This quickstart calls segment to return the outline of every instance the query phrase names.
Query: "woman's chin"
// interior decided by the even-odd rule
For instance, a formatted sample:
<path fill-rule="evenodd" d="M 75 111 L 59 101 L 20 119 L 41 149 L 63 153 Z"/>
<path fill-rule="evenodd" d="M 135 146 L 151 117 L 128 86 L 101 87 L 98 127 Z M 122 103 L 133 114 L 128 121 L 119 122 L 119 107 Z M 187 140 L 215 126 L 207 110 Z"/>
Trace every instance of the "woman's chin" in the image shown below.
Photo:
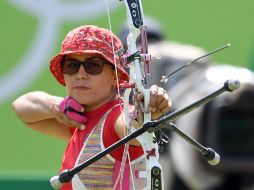
<path fill-rule="evenodd" d="M 81 104 L 84 105 L 90 104 L 89 103 L 88 98 L 83 96 L 84 95 L 80 96 L 82 95 L 71 94 L 70 96 L 72 97 Z"/>

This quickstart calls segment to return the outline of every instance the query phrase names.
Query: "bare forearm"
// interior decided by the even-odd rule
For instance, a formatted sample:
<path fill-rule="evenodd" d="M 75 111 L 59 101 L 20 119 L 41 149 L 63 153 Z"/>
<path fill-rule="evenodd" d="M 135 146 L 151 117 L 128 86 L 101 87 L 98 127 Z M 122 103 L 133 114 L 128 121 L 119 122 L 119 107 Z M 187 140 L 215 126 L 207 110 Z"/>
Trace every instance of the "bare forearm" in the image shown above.
<path fill-rule="evenodd" d="M 15 100 L 12 104 L 13 109 L 21 120 L 26 123 L 32 123 L 37 122 L 43 120 L 55 118 L 55 112 L 57 111 L 59 102 L 64 98 L 53 96 L 44 92 L 35 91 L 37 92 L 35 92 L 31 92 L 24 95 Z"/>

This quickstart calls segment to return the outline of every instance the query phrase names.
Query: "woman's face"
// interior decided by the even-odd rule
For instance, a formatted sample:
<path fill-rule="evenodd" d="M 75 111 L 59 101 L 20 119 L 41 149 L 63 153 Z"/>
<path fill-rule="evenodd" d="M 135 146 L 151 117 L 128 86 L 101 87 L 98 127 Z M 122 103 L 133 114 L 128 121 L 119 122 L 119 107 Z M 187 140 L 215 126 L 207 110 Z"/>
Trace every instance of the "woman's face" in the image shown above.
<path fill-rule="evenodd" d="M 115 89 L 116 81 L 115 72 L 111 65 L 107 64 L 103 64 L 103 68 L 101 73 L 95 75 L 87 73 L 83 65 L 80 66 L 76 74 L 64 74 L 64 78 L 66 86 L 67 94 L 71 96 L 77 100 L 81 104 L 85 105 L 85 111 L 90 111 L 95 109 L 102 105 L 108 101 L 114 98 L 116 94 Z M 64 64 L 69 61 L 72 60 L 82 61 L 94 59 L 98 62 L 98 59 L 102 59 L 96 55 L 76 54 L 72 54 L 70 55 L 66 55 L 64 61 L 66 61 Z"/>

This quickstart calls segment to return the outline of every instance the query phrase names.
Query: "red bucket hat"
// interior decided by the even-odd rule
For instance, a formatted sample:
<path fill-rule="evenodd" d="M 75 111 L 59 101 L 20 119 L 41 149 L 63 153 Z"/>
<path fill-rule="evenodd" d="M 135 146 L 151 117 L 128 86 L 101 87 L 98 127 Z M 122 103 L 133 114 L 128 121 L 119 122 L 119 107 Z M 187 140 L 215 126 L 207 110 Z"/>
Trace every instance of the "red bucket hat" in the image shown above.
<path fill-rule="evenodd" d="M 116 61 L 117 71 L 121 74 L 120 83 L 129 80 L 129 75 L 120 64 L 120 60 L 114 60 L 114 52 L 122 48 L 122 44 L 120 40 L 110 31 L 106 29 L 100 28 L 96 26 L 90 25 L 85 26 L 81 26 L 69 32 L 65 38 L 62 43 L 62 48 L 60 53 L 52 58 L 50 62 L 50 71 L 60 84 L 65 85 L 64 77 L 61 68 L 61 62 L 64 56 L 70 54 L 96 54 L 100 55 L 114 65 Z M 113 38 L 114 50 L 112 47 L 112 40 Z"/>

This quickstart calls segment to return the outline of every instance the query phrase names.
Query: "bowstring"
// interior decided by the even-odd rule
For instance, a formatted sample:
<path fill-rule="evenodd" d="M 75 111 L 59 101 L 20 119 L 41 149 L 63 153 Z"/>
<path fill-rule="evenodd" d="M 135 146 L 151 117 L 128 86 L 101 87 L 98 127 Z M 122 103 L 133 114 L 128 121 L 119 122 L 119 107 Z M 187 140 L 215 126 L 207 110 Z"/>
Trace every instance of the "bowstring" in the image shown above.
<path fill-rule="evenodd" d="M 126 158 L 127 159 L 129 164 L 132 181 L 132 185 L 134 188 L 135 189 L 133 178 L 133 175 L 131 167 L 130 157 L 128 149 L 129 149 L 129 143 L 127 143 L 124 145 L 124 149 L 121 164 L 119 173 L 117 177 L 116 182 L 113 189 L 115 190 L 120 179 L 120 190 L 122 190 L 122 185 L 124 170 L 126 162 Z M 117 93 L 119 100 L 121 96 L 120 89 L 119 78 L 116 63 L 116 59 L 114 45 L 112 27 L 110 14 L 110 10 L 108 0 L 104 0 L 106 1 L 107 13 L 109 28 L 111 32 L 111 38 L 112 48 L 114 56 L 114 63 L 117 86 Z M 128 129 L 127 133 L 123 124 L 123 128 L 124 134 L 126 136 L 130 131 L 129 126 L 131 125 L 127 124 L 128 128 Z M 120 104 L 120 109 L 121 113 L 122 121 L 125 121 L 123 113 L 123 109 L 121 105 Z"/>

